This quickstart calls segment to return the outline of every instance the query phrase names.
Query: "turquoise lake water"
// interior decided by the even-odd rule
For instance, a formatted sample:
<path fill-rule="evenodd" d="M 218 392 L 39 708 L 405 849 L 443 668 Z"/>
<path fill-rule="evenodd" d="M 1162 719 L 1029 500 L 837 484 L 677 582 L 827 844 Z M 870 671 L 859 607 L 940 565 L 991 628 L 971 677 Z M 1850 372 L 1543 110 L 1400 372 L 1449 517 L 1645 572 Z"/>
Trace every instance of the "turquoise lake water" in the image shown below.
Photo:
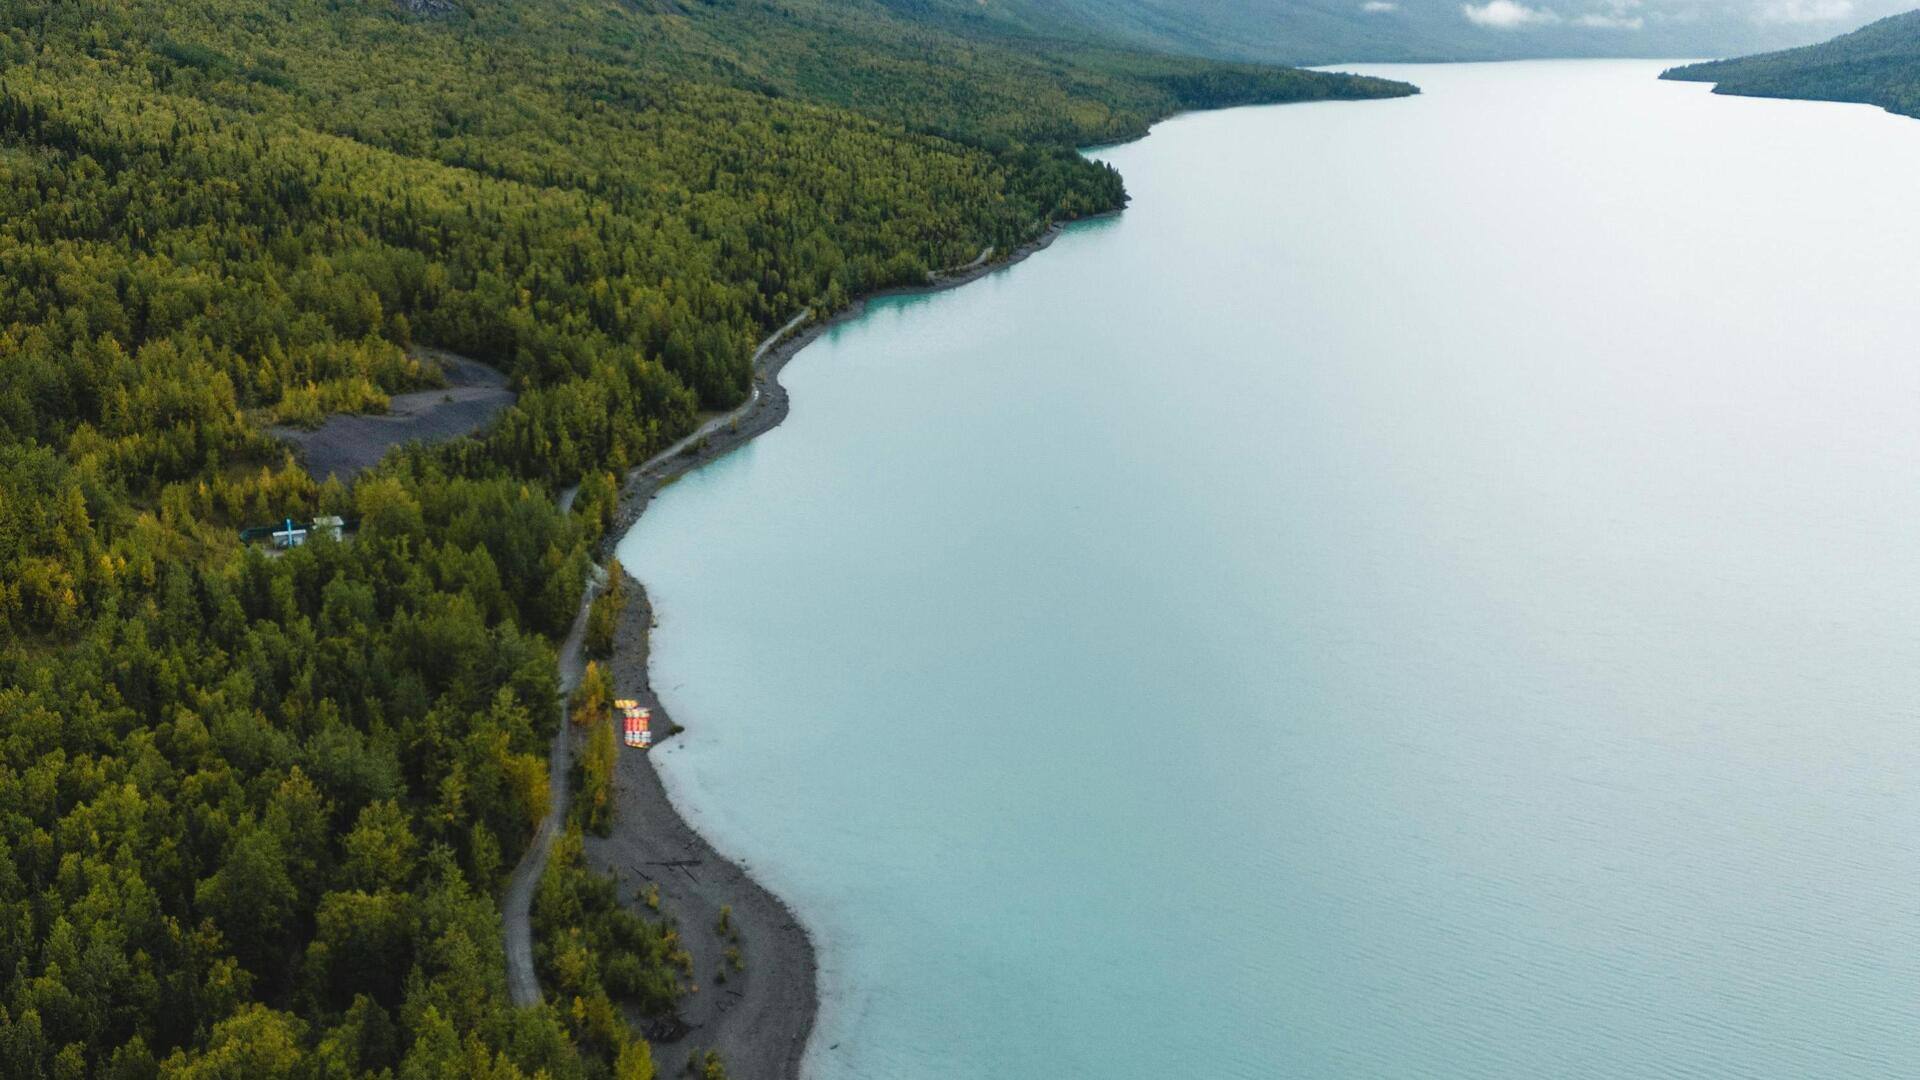
<path fill-rule="evenodd" d="M 1920 1077 L 1920 418 L 1920 124 L 1864 107 L 1720 98 L 1638 61 L 1367 68 L 1422 85 L 1415 100 L 1245 109 L 1175 118 L 1138 143 L 1097 152 L 1124 172 L 1135 201 L 1122 217 L 1082 225 L 1030 261 L 945 295 L 887 301 L 808 348 L 786 371 L 794 411 L 784 427 L 669 490 L 619 550 L 659 604 L 654 681 L 688 732 L 659 754 L 670 788 L 696 824 L 792 902 L 822 946 L 824 1009 L 808 1065 L 816 1078 L 1557 1077 Z"/>

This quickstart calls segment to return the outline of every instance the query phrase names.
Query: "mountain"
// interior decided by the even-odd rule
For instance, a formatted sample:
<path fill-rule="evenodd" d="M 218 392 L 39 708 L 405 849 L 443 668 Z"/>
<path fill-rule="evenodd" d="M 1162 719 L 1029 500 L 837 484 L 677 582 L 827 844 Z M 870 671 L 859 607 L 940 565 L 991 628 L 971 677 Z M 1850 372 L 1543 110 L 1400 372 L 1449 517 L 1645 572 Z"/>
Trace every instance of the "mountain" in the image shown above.
<path fill-rule="evenodd" d="M 1001 7 L 969 0 L 706 0 L 700 4 L 662 0 L 635 22 L 653 28 L 639 64 L 753 90 L 850 107 L 921 130 L 968 137 L 991 134 L 1061 143 L 1106 140 L 1142 133 L 1146 121 L 1179 109 L 1346 94 L 1337 87 L 1363 85 L 1276 69 L 1271 61 L 1239 61 L 1193 54 L 1171 55 L 1113 33 L 1101 23 L 1085 23 L 1033 6 Z"/>
<path fill-rule="evenodd" d="M 1875 16 L 1895 12 L 1902 0 L 1581 0 L 1095 0 L 955 0 L 976 17 L 1053 30 L 1073 26 L 1126 43 L 1166 51 L 1247 61 L 1304 64 L 1409 61 L 1490 60 L 1550 57 L 1614 56 L 1661 57 L 1718 56 L 1808 44 Z M 939 8 L 941 0 L 896 0 L 921 12 Z"/>
<path fill-rule="evenodd" d="M 1746 96 L 1792 98 L 1873 104 L 1899 114 L 1920 117 L 1920 10 L 1884 19 L 1822 44 L 1760 55 L 1691 65 L 1667 71 L 1662 78 L 1716 83 L 1715 93 Z"/>

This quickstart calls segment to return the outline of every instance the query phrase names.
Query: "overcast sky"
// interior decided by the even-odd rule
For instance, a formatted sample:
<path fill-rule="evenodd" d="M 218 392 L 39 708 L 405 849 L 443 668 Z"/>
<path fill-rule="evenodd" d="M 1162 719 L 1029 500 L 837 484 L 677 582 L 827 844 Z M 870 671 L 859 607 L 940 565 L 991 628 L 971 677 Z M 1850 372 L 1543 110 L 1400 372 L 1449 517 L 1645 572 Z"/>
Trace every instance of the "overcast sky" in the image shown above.
<path fill-rule="evenodd" d="M 1240 59 L 1317 64 L 1401 60 L 1466 60 L 1593 56 L 1648 57 L 1676 61 L 1748 54 L 1823 41 L 1879 18 L 1920 7 L 1920 0 L 1020 0 L 1028 5 L 1077 13 L 1096 25 L 1111 25 L 1157 43 Z"/>
<path fill-rule="evenodd" d="M 1583 29 L 1612 32 L 1659 31 L 1702 25 L 1735 26 L 1744 23 L 1769 36 L 1812 41 L 1834 36 L 1881 17 L 1913 9 L 1920 0 L 1470 0 L 1456 4 L 1460 19 L 1486 30 L 1515 32 L 1552 27 L 1562 31 Z M 1403 6 L 1394 0 L 1360 0 L 1361 11 L 1390 18 Z"/>
<path fill-rule="evenodd" d="M 1453 48 L 1509 56 L 1574 55 L 1646 55 L 1676 58 L 1702 58 L 1784 48 L 1826 40 L 1880 18 L 1920 7 L 1920 0 L 1351 0 L 1349 11 L 1380 23 L 1383 30 L 1393 23 L 1414 42 L 1451 43 Z M 1276 0 L 1245 0 L 1252 5 Z"/>

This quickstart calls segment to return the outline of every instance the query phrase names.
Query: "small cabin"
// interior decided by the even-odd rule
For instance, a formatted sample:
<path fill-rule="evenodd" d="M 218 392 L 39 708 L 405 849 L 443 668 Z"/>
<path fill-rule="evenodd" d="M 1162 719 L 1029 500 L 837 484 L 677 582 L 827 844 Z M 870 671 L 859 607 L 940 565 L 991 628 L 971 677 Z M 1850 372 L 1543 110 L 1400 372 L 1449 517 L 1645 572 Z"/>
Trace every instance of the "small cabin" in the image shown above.
<path fill-rule="evenodd" d="M 325 535 L 336 541 L 343 540 L 346 534 L 354 528 L 354 523 L 338 515 L 321 515 L 309 523 L 299 523 L 288 517 L 276 525 L 255 526 L 240 530 L 239 538 L 244 543 L 266 542 L 274 550 L 286 550 L 302 546 L 315 535 Z"/>
<path fill-rule="evenodd" d="M 623 741 L 631 748 L 645 749 L 651 746 L 652 739 L 650 728 L 650 709 L 640 706 L 635 699 L 618 699 L 614 704 L 623 716 Z"/>

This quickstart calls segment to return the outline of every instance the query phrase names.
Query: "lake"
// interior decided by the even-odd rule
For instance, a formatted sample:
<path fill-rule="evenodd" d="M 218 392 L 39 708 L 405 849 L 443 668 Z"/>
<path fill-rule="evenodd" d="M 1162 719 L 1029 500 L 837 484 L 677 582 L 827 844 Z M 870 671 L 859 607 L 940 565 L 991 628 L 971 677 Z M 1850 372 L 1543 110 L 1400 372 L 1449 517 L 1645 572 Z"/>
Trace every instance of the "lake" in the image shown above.
<path fill-rule="evenodd" d="M 666 492 L 618 552 L 656 597 L 655 685 L 688 731 L 659 754 L 670 789 L 695 823 L 791 902 L 821 944 L 824 1004 L 808 1067 L 819 1078 L 1491 1077 L 1913 1077 L 1920 1073 L 1920 310 L 1920 123 L 1859 106 L 1734 99 L 1655 79 L 1662 63 L 1605 61 L 1364 68 L 1424 87 L 1413 100 L 1252 108 L 1176 117 L 1139 142 L 1095 152 L 1123 171 L 1135 200 L 1124 216 L 1078 225 L 1047 252 L 959 291 L 882 302 L 809 347 L 786 370 L 794 411 L 783 427 Z"/>

